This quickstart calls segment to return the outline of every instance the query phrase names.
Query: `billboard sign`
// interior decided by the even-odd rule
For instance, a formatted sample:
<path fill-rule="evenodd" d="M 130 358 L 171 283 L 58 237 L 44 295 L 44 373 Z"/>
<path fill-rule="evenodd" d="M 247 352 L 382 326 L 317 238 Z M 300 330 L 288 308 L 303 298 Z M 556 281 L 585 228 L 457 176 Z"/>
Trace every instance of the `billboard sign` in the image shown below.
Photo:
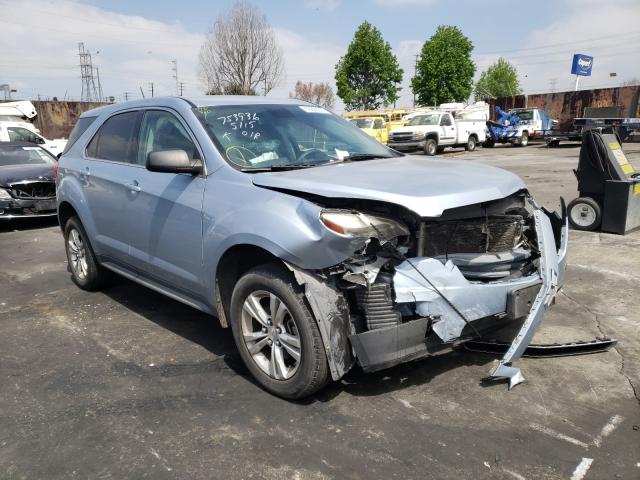
<path fill-rule="evenodd" d="M 572 63 L 571 74 L 579 75 L 584 76 L 590 76 L 593 64 L 593 57 L 588 55 L 580 54 L 574 54 Z"/>

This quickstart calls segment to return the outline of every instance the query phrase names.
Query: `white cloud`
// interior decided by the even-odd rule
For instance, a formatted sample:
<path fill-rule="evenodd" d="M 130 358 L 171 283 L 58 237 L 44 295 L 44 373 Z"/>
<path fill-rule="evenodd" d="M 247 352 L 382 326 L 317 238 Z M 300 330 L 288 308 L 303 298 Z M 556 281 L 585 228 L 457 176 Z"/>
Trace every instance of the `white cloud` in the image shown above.
<path fill-rule="evenodd" d="M 547 92 L 553 82 L 556 91 L 570 90 L 574 89 L 575 77 L 570 74 L 571 61 L 574 53 L 590 54 L 594 56 L 592 77 L 581 77 L 580 88 L 595 88 L 603 86 L 615 86 L 625 81 L 640 77 L 640 50 L 636 47 L 640 36 L 637 23 L 640 18 L 640 3 L 633 0 L 620 0 L 607 3 L 606 8 L 602 8 L 602 2 L 573 0 L 565 14 L 543 28 L 533 31 L 529 34 L 525 43 L 519 51 L 489 53 L 473 56 L 480 72 L 501 56 L 515 64 L 525 93 Z M 617 76 L 613 78 L 609 77 L 609 72 L 616 72 Z"/>
<path fill-rule="evenodd" d="M 197 54 L 205 36 L 188 32 L 180 23 L 170 24 L 146 19 L 139 16 L 119 14 L 85 4 L 64 0 L 53 3 L 42 0 L 25 0 L 3 4 L 0 28 L 0 43 L 3 53 L 0 62 L 3 83 L 9 83 L 18 90 L 17 96 L 34 98 L 38 95 L 63 97 L 79 99 L 81 90 L 78 50 L 78 42 L 83 42 L 92 53 L 94 66 L 99 67 L 103 93 L 120 99 L 125 91 L 130 92 L 133 99 L 141 97 L 139 86 L 147 93 L 148 82 L 153 82 L 156 95 L 175 94 L 175 81 L 172 77 L 170 60 L 177 59 L 179 80 L 185 82 L 186 93 L 196 93 L 198 86 L 196 71 Z"/>
<path fill-rule="evenodd" d="M 386 7 L 390 7 L 390 8 L 394 7 L 417 6 L 426 6 L 434 4 L 438 0 L 375 0 L 375 3 L 381 6 Z"/>
<path fill-rule="evenodd" d="M 338 45 L 327 43 L 325 39 L 318 41 L 287 29 L 281 29 L 275 28 L 275 33 L 282 48 L 285 61 L 285 76 L 280 86 L 272 91 L 268 96 L 279 97 L 287 97 L 289 93 L 293 91 L 296 81 L 313 82 L 313 83 L 328 82 L 335 90 L 334 69 L 339 59 L 346 51 L 345 47 Z M 340 111 L 343 105 L 339 104 L 335 108 Z"/>

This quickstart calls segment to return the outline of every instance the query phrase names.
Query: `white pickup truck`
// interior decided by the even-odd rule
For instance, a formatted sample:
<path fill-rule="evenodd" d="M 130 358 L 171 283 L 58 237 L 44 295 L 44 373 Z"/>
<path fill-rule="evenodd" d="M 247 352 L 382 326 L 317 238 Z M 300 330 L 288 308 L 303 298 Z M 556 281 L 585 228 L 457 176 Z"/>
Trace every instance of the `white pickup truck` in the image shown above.
<path fill-rule="evenodd" d="M 421 149 L 428 155 L 434 155 L 444 150 L 446 146 L 457 147 L 464 146 L 466 150 L 472 151 L 476 148 L 477 144 L 485 141 L 486 135 L 485 131 L 486 125 L 485 121 L 481 119 L 475 120 L 455 120 L 450 112 L 431 111 L 422 115 L 414 116 L 405 126 L 393 130 L 390 134 L 387 146 L 400 151 L 405 151 Z"/>

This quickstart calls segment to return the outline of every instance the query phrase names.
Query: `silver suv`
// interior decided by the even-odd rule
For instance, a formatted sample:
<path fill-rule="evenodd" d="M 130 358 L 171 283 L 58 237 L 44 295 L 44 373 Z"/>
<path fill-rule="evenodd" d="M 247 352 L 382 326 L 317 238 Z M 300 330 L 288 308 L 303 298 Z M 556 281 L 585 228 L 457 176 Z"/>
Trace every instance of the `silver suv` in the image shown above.
<path fill-rule="evenodd" d="M 56 174 L 58 213 L 73 281 L 82 289 L 95 290 L 114 272 L 217 317 L 224 327 L 230 327 L 242 359 L 258 382 L 272 393 L 289 398 L 301 398 L 342 377 L 356 363 L 368 372 L 436 353 L 494 330 L 510 331 L 513 344 L 492 374 L 518 384 L 523 376 L 511 363 L 520 357 L 563 281 L 567 236 L 566 215 L 552 214 L 536 204 L 517 175 L 478 163 L 404 155 L 387 148 L 328 110 L 297 100 L 275 101 L 265 97 L 157 98 L 108 106 L 84 113 L 72 133 Z"/>

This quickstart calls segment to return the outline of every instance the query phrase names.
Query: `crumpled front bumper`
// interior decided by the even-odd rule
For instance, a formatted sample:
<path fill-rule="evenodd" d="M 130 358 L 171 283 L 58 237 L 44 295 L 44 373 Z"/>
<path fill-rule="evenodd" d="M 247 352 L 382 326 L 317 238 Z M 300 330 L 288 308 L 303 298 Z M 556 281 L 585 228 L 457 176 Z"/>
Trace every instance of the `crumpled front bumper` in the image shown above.
<path fill-rule="evenodd" d="M 36 217 L 44 217 L 55 216 L 57 212 L 56 198 L 37 199 L 19 199 L 15 198 L 7 199 L 0 199 L 0 221 L 3 219 L 7 220 L 27 217 L 31 218 Z"/>
<path fill-rule="evenodd" d="M 511 364 L 521 357 L 536 331 L 559 288 L 563 285 L 566 263 L 568 224 L 564 202 L 561 214 L 551 213 L 531 201 L 534 206 L 534 222 L 540 251 L 539 268 L 534 274 L 521 278 L 483 283 L 468 281 L 451 261 L 444 264 L 437 259 L 426 257 L 408 259 L 396 267 L 393 283 L 396 304 L 414 309 L 419 318 L 392 327 L 368 331 L 350 336 L 358 361 L 365 370 L 376 370 L 434 353 L 445 345 L 470 339 L 472 333 L 483 330 L 489 318 L 494 328 L 516 321 L 523 322 L 509 349 L 492 373 L 492 377 L 509 379 L 510 388 L 524 380 L 521 371 Z M 427 335 L 429 329 L 436 334 Z"/>

